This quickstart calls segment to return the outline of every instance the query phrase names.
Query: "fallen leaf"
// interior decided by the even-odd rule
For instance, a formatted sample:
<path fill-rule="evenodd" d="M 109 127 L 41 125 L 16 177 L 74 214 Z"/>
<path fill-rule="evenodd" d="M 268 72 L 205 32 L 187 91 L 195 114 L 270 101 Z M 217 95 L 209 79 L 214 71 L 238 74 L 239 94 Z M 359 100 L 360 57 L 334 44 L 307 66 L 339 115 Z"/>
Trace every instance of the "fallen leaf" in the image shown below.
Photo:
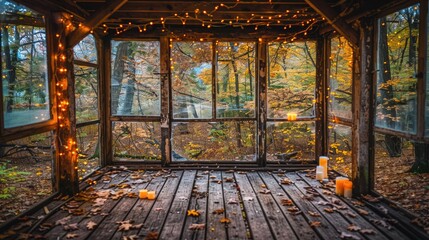
<path fill-rule="evenodd" d="M 67 216 L 69 217 L 65 217 L 61 219 L 56 221 L 55 224 L 56 225 L 64 225 L 68 223 L 68 222 L 71 218 L 71 216 Z"/>
<path fill-rule="evenodd" d="M 227 203 L 230 204 L 238 204 L 238 202 L 235 198 L 231 198 L 229 199 L 228 199 Z"/>
<path fill-rule="evenodd" d="M 347 239 L 360 240 L 360 238 L 358 236 L 351 234 L 343 232 L 341 232 L 340 238 L 343 239 Z"/>
<path fill-rule="evenodd" d="M 321 222 L 317 221 L 311 221 L 310 224 L 311 227 L 320 227 L 321 226 Z"/>
<path fill-rule="evenodd" d="M 384 227 L 389 230 L 392 228 L 392 227 L 383 220 L 377 219 L 370 219 L 370 221 L 376 225 L 380 225 Z"/>
<path fill-rule="evenodd" d="M 138 235 L 131 235 L 129 236 L 124 236 L 123 235 L 122 240 L 137 240 L 139 238 Z"/>
<path fill-rule="evenodd" d="M 358 213 L 361 215 L 368 215 L 369 214 L 368 211 L 361 209 L 357 209 Z"/>
<path fill-rule="evenodd" d="M 377 207 L 381 210 L 380 211 L 387 215 L 388 213 L 388 209 L 383 206 L 382 206 Z"/>
<path fill-rule="evenodd" d="M 137 198 L 138 197 L 137 193 L 133 192 L 129 192 L 127 195 L 128 198 Z"/>
<path fill-rule="evenodd" d="M 245 197 L 244 196 L 243 201 L 252 201 L 255 199 L 252 197 Z"/>
<path fill-rule="evenodd" d="M 266 185 L 265 184 L 261 184 L 261 188 L 266 188 Z"/>
<path fill-rule="evenodd" d="M 157 212 L 163 210 L 163 208 L 155 208 L 155 212 L 156 210 Z"/>
<path fill-rule="evenodd" d="M 362 229 L 361 228 L 360 233 L 369 235 L 373 235 L 377 233 L 372 229 Z"/>
<path fill-rule="evenodd" d="M 290 180 L 290 179 L 286 177 L 282 179 L 281 180 L 281 184 L 288 185 L 292 184 L 294 182 Z"/>
<path fill-rule="evenodd" d="M 332 195 L 333 194 L 332 191 L 326 190 L 322 190 L 322 193 L 326 195 Z"/>
<path fill-rule="evenodd" d="M 197 217 L 201 214 L 196 210 L 194 209 L 190 209 L 192 210 L 188 210 L 187 213 L 188 216 Z"/>
<path fill-rule="evenodd" d="M 264 190 L 260 190 L 259 193 L 266 194 L 270 194 L 271 192 L 271 191 L 267 189 L 262 189 Z"/>
<path fill-rule="evenodd" d="M 314 217 L 321 217 L 321 215 L 319 213 L 311 211 L 308 211 L 309 214 Z"/>
<path fill-rule="evenodd" d="M 349 211 L 347 211 L 346 214 L 351 217 L 354 218 L 357 216 L 357 215 Z"/>
<path fill-rule="evenodd" d="M 317 202 L 318 205 L 329 206 L 333 206 L 332 203 L 330 203 L 326 201 L 321 200 Z"/>
<path fill-rule="evenodd" d="M 328 213 L 332 213 L 335 211 L 331 208 L 324 208 L 324 211 Z"/>
<path fill-rule="evenodd" d="M 108 198 L 110 194 L 110 190 L 100 190 L 102 191 L 98 191 L 96 194 L 98 197 L 103 198 Z"/>
<path fill-rule="evenodd" d="M 190 230 L 201 230 L 205 228 L 205 224 L 191 224 L 189 227 Z"/>
<path fill-rule="evenodd" d="M 222 223 L 226 223 L 227 224 L 231 222 L 231 220 L 230 219 L 225 217 L 225 218 L 220 219 L 221 224 Z"/>
<path fill-rule="evenodd" d="M 97 227 L 97 223 L 93 222 L 94 221 L 89 221 L 86 226 L 88 230 L 93 230 L 96 225 Z"/>
<path fill-rule="evenodd" d="M 74 233 L 68 233 L 66 236 L 67 239 L 77 238 L 79 235 Z"/>
<path fill-rule="evenodd" d="M 158 232 L 149 232 L 145 238 L 145 240 L 157 240 L 158 238 Z"/>
<path fill-rule="evenodd" d="M 104 205 L 106 200 L 105 198 L 98 198 L 94 200 L 94 202 L 93 207 L 100 207 Z"/>
<path fill-rule="evenodd" d="M 234 179 L 231 177 L 225 177 L 224 180 L 225 178 L 225 182 L 234 182 Z"/>
<path fill-rule="evenodd" d="M 291 207 L 286 209 L 290 212 L 297 212 L 301 210 L 295 206 Z"/>
<path fill-rule="evenodd" d="M 294 204 L 292 200 L 287 198 L 283 198 L 282 200 L 281 198 L 281 204 L 284 206 L 293 206 Z"/>
<path fill-rule="evenodd" d="M 54 224 L 50 223 L 42 223 L 39 227 L 39 231 L 42 232 L 49 230 L 52 228 L 53 228 Z M 1 240 L 1 236 L 0 238 Z"/>
<path fill-rule="evenodd" d="M 118 231 L 129 231 L 131 229 L 138 229 L 144 224 L 140 224 L 134 225 L 131 223 L 131 220 L 126 220 L 128 221 L 123 221 L 115 222 L 120 225 L 119 226 Z"/>
<path fill-rule="evenodd" d="M 381 202 L 379 201 L 383 198 L 381 197 L 374 197 L 370 195 L 362 195 L 363 198 L 369 202 L 374 203 Z"/>
<path fill-rule="evenodd" d="M 351 224 L 351 226 L 350 224 L 347 228 L 347 230 L 351 231 L 355 231 L 356 232 L 361 230 L 361 227 L 360 227 L 356 225 Z"/>
<path fill-rule="evenodd" d="M 214 214 L 218 215 L 223 214 L 225 210 L 223 208 L 221 209 L 217 209 L 212 212 Z"/>
<path fill-rule="evenodd" d="M 63 225 L 63 229 L 66 231 L 71 231 L 80 229 L 78 227 L 78 223 L 72 223 L 74 224 L 69 224 Z"/>

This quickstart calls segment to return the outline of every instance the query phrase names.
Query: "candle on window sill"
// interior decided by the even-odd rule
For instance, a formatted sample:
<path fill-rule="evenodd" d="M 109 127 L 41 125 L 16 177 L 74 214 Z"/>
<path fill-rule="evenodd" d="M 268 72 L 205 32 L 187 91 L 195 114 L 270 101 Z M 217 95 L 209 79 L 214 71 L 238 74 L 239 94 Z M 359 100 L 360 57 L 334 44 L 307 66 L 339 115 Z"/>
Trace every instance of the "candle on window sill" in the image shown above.
<path fill-rule="evenodd" d="M 352 196 L 352 188 L 353 184 L 352 181 L 346 180 L 348 181 L 344 181 L 343 185 L 344 189 L 344 197 L 349 198 L 353 197 Z"/>
<path fill-rule="evenodd" d="M 289 121 L 293 121 L 297 120 L 297 114 L 295 113 L 287 113 L 287 120 Z"/>
<path fill-rule="evenodd" d="M 148 191 L 147 194 L 147 198 L 150 200 L 154 200 L 156 197 L 155 191 Z"/>
<path fill-rule="evenodd" d="M 146 189 L 141 189 L 143 190 L 139 190 L 139 197 L 140 199 L 144 199 L 148 198 L 148 190 Z"/>
<path fill-rule="evenodd" d="M 319 166 L 322 166 L 324 168 L 323 171 L 323 178 L 326 179 L 328 178 L 328 163 L 329 157 L 325 156 L 320 156 L 319 159 Z"/>
<path fill-rule="evenodd" d="M 321 181 L 323 180 L 324 172 L 324 167 L 322 166 L 317 166 L 316 169 L 316 180 Z"/>
<path fill-rule="evenodd" d="M 349 178 L 341 177 L 337 177 L 336 180 L 336 188 L 335 190 L 337 195 L 339 196 L 343 196 L 344 194 L 344 182 L 349 180 L 347 179 Z"/>

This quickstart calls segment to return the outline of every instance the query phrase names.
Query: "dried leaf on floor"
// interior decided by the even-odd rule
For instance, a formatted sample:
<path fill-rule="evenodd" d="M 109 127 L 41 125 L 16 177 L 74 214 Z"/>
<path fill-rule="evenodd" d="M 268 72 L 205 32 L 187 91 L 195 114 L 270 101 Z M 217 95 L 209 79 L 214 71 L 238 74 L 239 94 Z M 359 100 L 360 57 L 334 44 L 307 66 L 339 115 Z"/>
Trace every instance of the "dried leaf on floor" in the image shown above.
<path fill-rule="evenodd" d="M 73 233 L 68 233 L 66 236 L 67 239 L 71 239 L 76 238 L 80 235 Z"/>
<path fill-rule="evenodd" d="M 321 226 L 321 222 L 317 221 L 311 221 L 310 224 L 311 227 L 320 227 Z"/>
<path fill-rule="evenodd" d="M 352 218 L 358 217 L 357 216 L 357 215 L 349 211 L 347 211 L 346 214 L 348 216 Z"/>
<path fill-rule="evenodd" d="M 89 221 L 86 226 L 87 229 L 89 230 L 93 230 L 96 225 L 97 227 L 97 223 L 93 222 L 94 221 Z"/>
<path fill-rule="evenodd" d="M 71 224 L 67 224 L 63 225 L 63 229 L 66 231 L 72 231 L 77 230 L 79 229 L 78 224 L 79 223 L 75 223 Z"/>
<path fill-rule="evenodd" d="M 96 207 L 100 207 L 104 205 L 106 201 L 106 199 L 104 198 L 98 198 L 94 200 L 94 204 L 91 206 Z"/>
<path fill-rule="evenodd" d="M 223 214 L 225 210 L 222 208 L 221 209 L 217 209 L 212 212 L 214 214 L 218 215 Z"/>
<path fill-rule="evenodd" d="M 332 213 L 335 211 L 331 208 L 324 208 L 324 211 L 328 213 Z"/>
<path fill-rule="evenodd" d="M 135 240 L 139 239 L 138 235 L 131 235 L 129 236 L 124 236 L 123 235 L 122 240 Z"/>
<path fill-rule="evenodd" d="M 224 180 L 225 178 L 225 182 L 234 182 L 234 179 L 231 177 L 225 177 Z"/>
<path fill-rule="evenodd" d="M 229 199 L 228 199 L 227 203 L 230 204 L 238 204 L 238 202 L 235 198 L 231 198 Z"/>
<path fill-rule="evenodd" d="M 225 217 L 221 219 L 220 220 L 221 223 L 226 223 L 227 224 L 231 222 L 232 221 L 228 218 Z"/>
<path fill-rule="evenodd" d="M 361 227 L 360 227 L 356 225 L 351 224 L 351 226 L 350 224 L 347 228 L 347 230 L 351 231 L 355 231 L 356 232 L 361 230 Z"/>
<path fill-rule="evenodd" d="M 349 239 L 356 240 L 360 240 L 361 238 L 355 235 L 344 232 L 341 232 L 340 238 L 343 239 Z"/>
<path fill-rule="evenodd" d="M 188 216 L 197 217 L 201 214 L 197 211 L 199 210 L 192 209 L 190 210 L 188 210 L 187 213 Z"/>
<path fill-rule="evenodd" d="M 255 199 L 252 197 L 245 197 L 244 196 L 243 201 L 252 201 Z"/>
<path fill-rule="evenodd" d="M 128 221 L 120 221 L 115 223 L 119 224 L 118 231 L 129 231 L 131 229 L 138 229 L 144 224 L 135 224 L 137 225 L 132 224 L 131 220 L 126 220 Z"/>
<path fill-rule="evenodd" d="M 264 190 L 260 190 L 259 193 L 266 194 L 270 194 L 271 192 L 271 191 L 267 189 L 262 189 Z"/>
<path fill-rule="evenodd" d="M 291 207 L 286 209 L 290 212 L 297 212 L 301 210 L 295 206 Z"/>
<path fill-rule="evenodd" d="M 158 234 L 159 236 L 158 232 L 149 232 L 145 238 L 145 240 L 157 240 L 158 238 Z"/>
<path fill-rule="evenodd" d="M 203 230 L 205 228 L 205 224 L 191 224 L 189 227 L 190 230 Z"/>
<path fill-rule="evenodd" d="M 281 198 L 281 204 L 284 206 L 293 206 L 294 204 L 292 200 L 287 198 L 283 198 L 282 200 Z"/>
<path fill-rule="evenodd" d="M 369 214 L 368 211 L 361 209 L 357 209 L 358 213 L 361 215 L 368 215 Z"/>
<path fill-rule="evenodd" d="M 68 217 L 65 217 L 56 221 L 55 224 L 56 225 L 64 225 L 68 223 L 71 218 L 71 216 L 66 216 Z"/>
<path fill-rule="evenodd" d="M 286 177 L 281 179 L 281 184 L 288 185 L 293 184 L 293 181 Z"/>
<path fill-rule="evenodd" d="M 374 235 L 377 233 L 372 229 L 362 229 L 361 228 L 360 233 L 368 235 Z"/>
<path fill-rule="evenodd" d="M 321 215 L 319 213 L 311 211 L 308 211 L 309 215 L 315 217 L 321 217 Z"/>

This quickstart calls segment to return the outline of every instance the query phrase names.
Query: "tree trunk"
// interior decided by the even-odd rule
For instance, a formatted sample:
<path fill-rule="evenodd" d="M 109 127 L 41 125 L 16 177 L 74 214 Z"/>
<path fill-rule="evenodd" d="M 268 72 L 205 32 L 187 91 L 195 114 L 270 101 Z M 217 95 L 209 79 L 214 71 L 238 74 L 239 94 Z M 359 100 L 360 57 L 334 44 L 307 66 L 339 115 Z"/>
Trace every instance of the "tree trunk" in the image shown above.
<path fill-rule="evenodd" d="M 392 120 L 396 118 L 396 109 L 392 101 L 393 101 L 394 97 L 393 92 L 393 86 L 387 81 L 391 80 L 391 72 L 390 63 L 388 42 L 387 37 L 387 24 L 383 24 L 385 25 L 380 26 L 380 49 L 379 64 L 381 73 L 381 77 L 378 81 L 378 85 L 384 85 L 379 89 L 380 93 L 379 104 L 383 104 L 381 110 L 386 120 L 386 124 L 388 128 L 395 129 L 395 121 Z M 386 134 L 385 137 L 385 141 L 386 147 L 390 157 L 399 157 L 402 152 L 402 148 L 401 139 L 397 136 Z M 381 22 L 386 22 L 386 18 L 382 18 Z"/>
<path fill-rule="evenodd" d="M 415 157 L 415 161 L 413 165 L 410 170 L 411 172 L 420 173 L 428 173 L 429 171 L 429 144 L 417 142 L 414 142 L 413 145 L 414 145 Z"/>
<path fill-rule="evenodd" d="M 237 47 L 234 46 L 234 43 L 231 42 L 230 45 L 232 50 L 231 57 L 231 62 L 233 69 L 234 73 L 235 87 L 235 106 L 237 111 L 239 111 L 240 107 L 239 96 L 239 75 L 236 62 L 235 59 L 235 54 L 233 54 L 237 52 Z M 236 122 L 236 134 L 237 147 L 242 147 L 241 136 L 241 126 L 240 122 Z"/>
<path fill-rule="evenodd" d="M 125 61 L 124 60 L 127 56 L 129 44 L 129 42 L 122 42 L 118 45 L 115 60 L 113 66 L 111 85 L 111 114 L 115 116 L 118 111 L 119 99 L 120 93 L 122 86 L 123 77 L 125 65 Z"/>

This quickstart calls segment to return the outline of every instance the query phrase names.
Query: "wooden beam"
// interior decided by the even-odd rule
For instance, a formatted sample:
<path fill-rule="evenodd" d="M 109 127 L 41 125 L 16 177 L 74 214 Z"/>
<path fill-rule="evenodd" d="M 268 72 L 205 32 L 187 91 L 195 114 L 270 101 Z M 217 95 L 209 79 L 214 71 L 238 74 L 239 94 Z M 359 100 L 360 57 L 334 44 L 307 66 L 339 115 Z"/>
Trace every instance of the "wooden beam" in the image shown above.
<path fill-rule="evenodd" d="M 257 130 L 258 134 L 257 143 L 257 159 L 258 165 L 262 167 L 266 166 L 266 157 L 267 153 L 266 148 L 267 116 L 267 88 L 268 60 L 268 54 L 267 49 L 268 47 L 266 42 L 260 41 L 257 46 L 258 51 L 257 52 L 257 71 L 256 73 L 258 77 L 257 80 L 257 89 L 258 89 L 256 97 L 257 105 Z"/>
<path fill-rule="evenodd" d="M 172 162 L 171 155 L 171 130 L 172 126 L 171 122 L 172 114 L 172 99 L 169 97 L 172 96 L 172 90 L 170 86 L 171 82 L 170 75 L 170 42 L 168 36 L 162 36 L 160 39 L 160 59 L 161 63 L 160 67 L 161 77 L 160 82 L 161 80 L 161 145 L 162 165 L 168 166 Z"/>
<path fill-rule="evenodd" d="M 326 3 L 325 1 L 321 0 L 305 0 L 305 2 L 328 21 L 328 23 L 332 25 L 335 30 L 336 30 L 342 35 L 351 43 L 355 46 L 358 46 L 359 37 L 357 31 L 356 31 L 348 24 L 343 20 L 338 18 L 339 14 Z"/>
<path fill-rule="evenodd" d="M 373 18 L 367 18 L 361 20 L 359 46 L 358 50 L 354 56 L 353 96 L 352 105 L 353 118 L 352 137 L 352 177 L 354 184 L 353 191 L 356 197 L 362 194 L 366 194 L 372 189 L 374 169 L 374 92 L 374 47 L 375 43 L 374 30 L 374 22 Z"/>
<path fill-rule="evenodd" d="M 92 29 L 98 26 L 127 2 L 129 0 L 113 0 L 102 8 L 99 9 L 95 14 L 79 27 L 67 36 L 67 48 L 72 48 L 80 41 L 89 34 Z"/>
<path fill-rule="evenodd" d="M 321 136 L 316 138 L 316 161 L 321 156 L 327 156 L 328 152 L 328 101 L 329 99 L 325 97 L 328 95 L 328 63 L 330 54 L 329 53 L 329 42 L 327 38 L 322 36 L 317 39 L 316 46 L 316 119 L 316 136 Z"/>

